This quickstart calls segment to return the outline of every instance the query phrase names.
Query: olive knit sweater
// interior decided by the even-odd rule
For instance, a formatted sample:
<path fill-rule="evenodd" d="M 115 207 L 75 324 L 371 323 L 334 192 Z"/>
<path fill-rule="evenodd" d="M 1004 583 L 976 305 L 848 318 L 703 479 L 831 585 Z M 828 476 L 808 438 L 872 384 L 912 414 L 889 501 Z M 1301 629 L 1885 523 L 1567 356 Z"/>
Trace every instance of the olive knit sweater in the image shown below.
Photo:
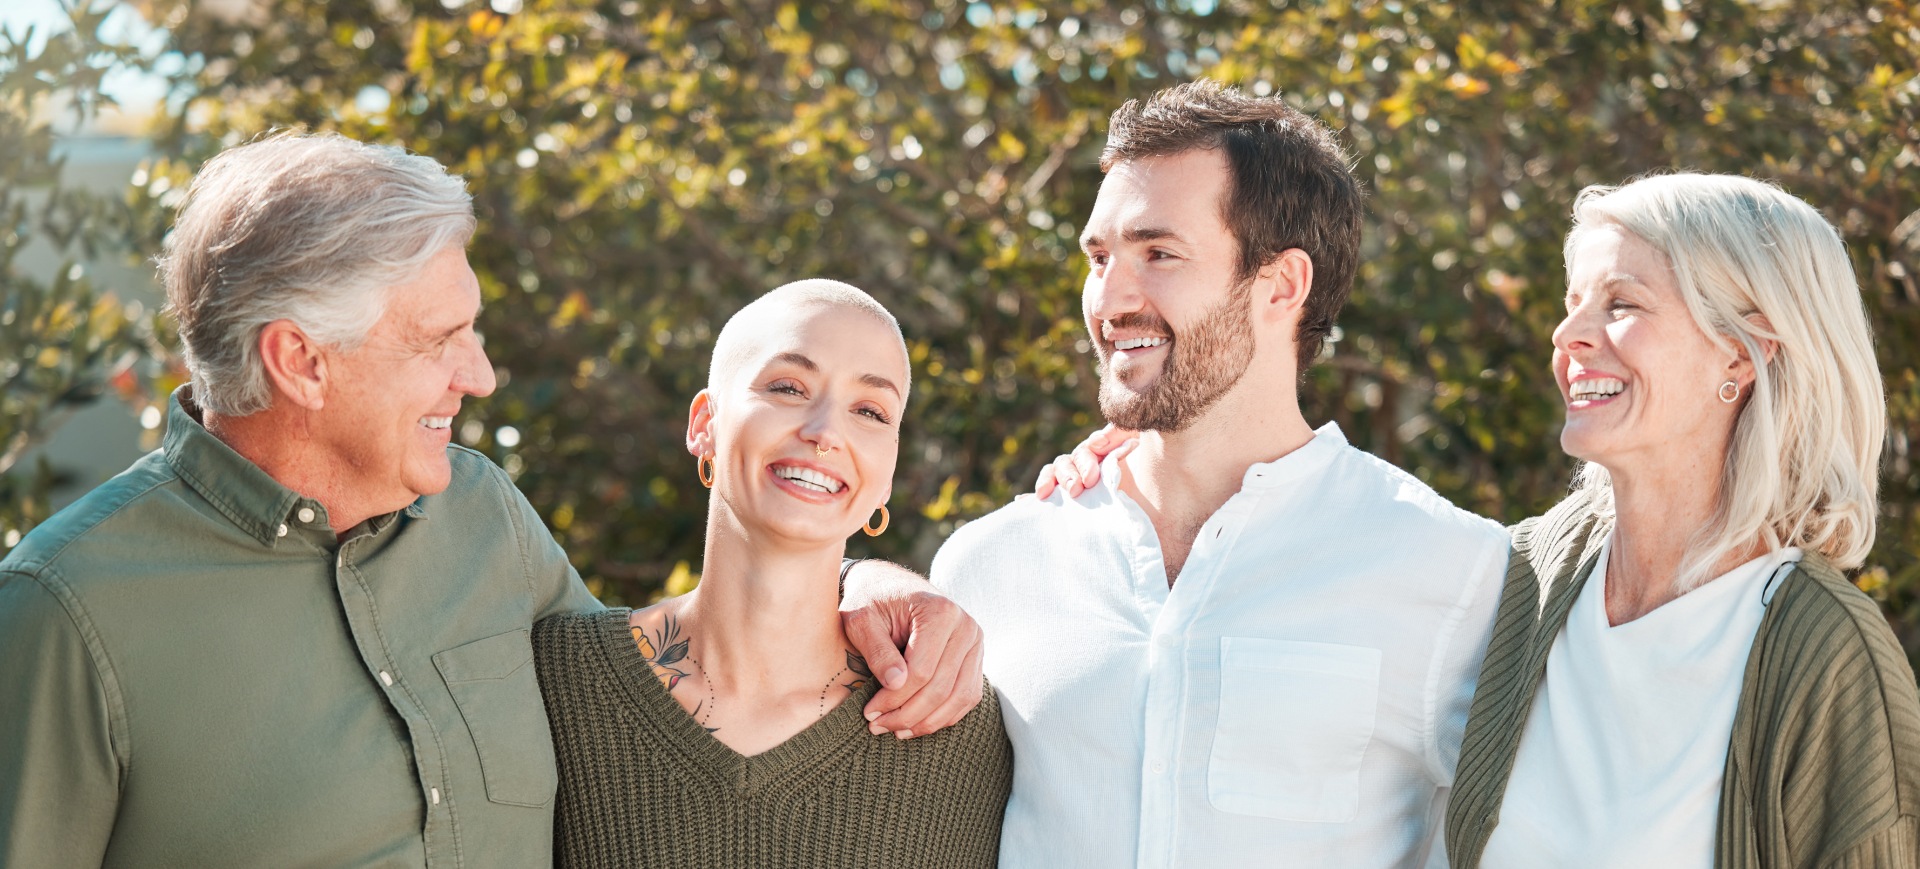
<path fill-rule="evenodd" d="M 997 860 L 1002 816 L 1011 786 L 1012 753 L 991 688 L 979 706 L 947 730 L 905 741 L 869 734 L 861 711 L 875 688 L 862 688 L 810 727 L 763 754 L 743 757 L 707 733 L 653 676 L 629 633 L 627 609 L 549 617 L 533 631 L 534 658 L 551 726 L 559 773 L 554 838 L 558 867 L 754 867 L 993 867 Z"/>

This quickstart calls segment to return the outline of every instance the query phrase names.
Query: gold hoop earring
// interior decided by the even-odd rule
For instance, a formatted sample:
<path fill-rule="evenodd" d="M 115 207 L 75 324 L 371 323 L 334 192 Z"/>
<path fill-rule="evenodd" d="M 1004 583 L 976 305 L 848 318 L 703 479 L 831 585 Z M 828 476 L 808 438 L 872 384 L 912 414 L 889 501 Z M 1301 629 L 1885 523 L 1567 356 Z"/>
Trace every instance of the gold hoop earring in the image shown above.
<path fill-rule="evenodd" d="M 708 455 L 702 455 L 697 458 L 697 471 L 701 481 L 705 487 L 711 489 L 714 485 L 716 470 L 712 457 Z"/>
<path fill-rule="evenodd" d="M 1729 380 L 1723 383 L 1719 389 L 1718 393 L 1718 397 L 1723 403 L 1731 404 L 1737 401 L 1740 396 L 1740 387 L 1735 381 Z"/>
<path fill-rule="evenodd" d="M 867 536 L 876 537 L 883 533 L 888 527 L 890 519 L 890 515 L 885 505 L 881 505 L 878 510 L 879 520 L 879 524 L 877 528 L 872 526 L 871 524 L 863 525 L 862 529 Z"/>

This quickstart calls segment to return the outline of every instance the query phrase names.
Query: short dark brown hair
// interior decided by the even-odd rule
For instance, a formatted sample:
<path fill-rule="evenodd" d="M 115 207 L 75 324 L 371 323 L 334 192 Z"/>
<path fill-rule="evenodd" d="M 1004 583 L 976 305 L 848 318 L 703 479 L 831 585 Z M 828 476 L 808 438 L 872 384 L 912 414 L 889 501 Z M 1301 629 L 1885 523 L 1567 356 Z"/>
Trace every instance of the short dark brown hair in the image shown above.
<path fill-rule="evenodd" d="M 1163 90 L 1144 100 L 1130 100 L 1112 115 L 1100 165 L 1103 173 L 1123 162 L 1181 154 L 1195 149 L 1222 149 L 1233 181 L 1221 204 L 1222 218 L 1240 247 L 1236 281 L 1246 281 L 1286 249 L 1300 248 L 1314 264 L 1314 280 L 1296 332 L 1299 367 L 1303 373 L 1319 353 L 1351 291 L 1358 264 L 1364 193 L 1334 132 L 1277 97 L 1253 97 L 1205 78 Z"/>

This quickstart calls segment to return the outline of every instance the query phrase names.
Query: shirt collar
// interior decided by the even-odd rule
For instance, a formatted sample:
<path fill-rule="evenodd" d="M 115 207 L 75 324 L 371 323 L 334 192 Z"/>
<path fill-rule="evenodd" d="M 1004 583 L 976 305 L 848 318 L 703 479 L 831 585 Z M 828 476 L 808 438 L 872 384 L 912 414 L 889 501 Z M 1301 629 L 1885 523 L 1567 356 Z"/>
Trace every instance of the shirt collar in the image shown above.
<path fill-rule="evenodd" d="M 1271 462 L 1257 463 L 1250 466 L 1243 477 L 1243 489 L 1271 488 L 1295 483 L 1325 467 L 1343 450 L 1348 447 L 1348 442 L 1337 423 L 1330 421 L 1315 431 L 1313 438 L 1297 449 Z"/>
<path fill-rule="evenodd" d="M 263 544 L 272 547 L 296 528 L 328 529 L 328 517 L 323 504 L 292 491 L 208 431 L 202 423 L 189 384 L 177 388 L 171 397 L 163 451 L 170 468 L 191 488 L 237 526 Z M 403 509 L 408 518 L 424 519 L 427 515 L 425 495 Z"/>
<path fill-rule="evenodd" d="M 1337 423 L 1330 421 L 1317 430 L 1310 441 L 1291 452 L 1271 462 L 1255 463 L 1244 472 L 1242 490 L 1282 486 L 1299 480 L 1323 468 L 1349 445 Z M 1124 470 L 1112 455 L 1102 462 L 1100 482 L 1095 485 L 1116 493 Z"/>

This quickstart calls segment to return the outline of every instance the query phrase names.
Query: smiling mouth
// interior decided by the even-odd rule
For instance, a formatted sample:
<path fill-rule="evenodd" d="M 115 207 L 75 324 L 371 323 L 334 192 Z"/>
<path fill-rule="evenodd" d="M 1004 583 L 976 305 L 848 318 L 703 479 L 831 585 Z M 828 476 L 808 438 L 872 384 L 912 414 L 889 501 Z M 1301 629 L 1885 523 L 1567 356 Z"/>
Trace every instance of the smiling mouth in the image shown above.
<path fill-rule="evenodd" d="M 1569 397 L 1571 401 L 1592 401 L 1610 398 L 1622 392 L 1627 386 L 1623 381 L 1613 378 L 1594 378 L 1569 384 Z"/>
<path fill-rule="evenodd" d="M 774 465 L 772 471 L 775 476 L 808 490 L 828 494 L 835 494 L 847 488 L 844 483 L 820 471 L 795 465 Z"/>
<path fill-rule="evenodd" d="M 1171 338 L 1163 337 L 1142 337 L 1112 341 L 1115 350 L 1124 351 L 1162 346 L 1170 342 Z"/>
<path fill-rule="evenodd" d="M 453 416 L 429 416 L 421 418 L 419 423 L 421 427 L 433 430 L 440 430 L 449 429 L 453 420 Z"/>

